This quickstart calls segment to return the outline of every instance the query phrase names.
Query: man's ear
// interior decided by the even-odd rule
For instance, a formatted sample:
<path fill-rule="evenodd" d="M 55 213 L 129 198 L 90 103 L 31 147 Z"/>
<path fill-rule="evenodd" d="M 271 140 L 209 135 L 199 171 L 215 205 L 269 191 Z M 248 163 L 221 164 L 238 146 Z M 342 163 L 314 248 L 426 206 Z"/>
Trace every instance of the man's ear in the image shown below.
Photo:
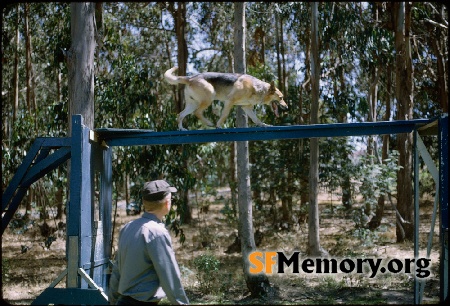
<path fill-rule="evenodd" d="M 172 198 L 171 197 L 167 197 L 166 200 L 165 204 L 167 205 L 171 204 Z"/>

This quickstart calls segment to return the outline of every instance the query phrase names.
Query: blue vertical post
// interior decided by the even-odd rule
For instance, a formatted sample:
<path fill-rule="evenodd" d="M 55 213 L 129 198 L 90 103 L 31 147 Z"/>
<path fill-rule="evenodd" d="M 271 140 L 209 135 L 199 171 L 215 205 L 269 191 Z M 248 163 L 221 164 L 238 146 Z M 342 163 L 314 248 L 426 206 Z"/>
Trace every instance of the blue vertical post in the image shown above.
<path fill-rule="evenodd" d="M 67 232 L 67 254 L 68 258 L 67 281 L 67 287 L 87 289 L 90 284 L 85 277 L 80 277 L 80 271 L 105 291 L 107 286 L 107 272 L 110 256 L 111 235 L 112 231 L 111 227 L 112 169 L 112 157 L 111 148 L 99 144 L 90 138 L 91 130 L 83 125 L 83 119 L 81 115 L 73 115 L 72 120 L 72 156 L 70 172 L 70 197 Z"/>
<path fill-rule="evenodd" d="M 111 258 L 112 232 L 112 161 L 112 147 L 108 147 L 103 149 L 102 155 L 103 159 L 102 167 L 101 200 L 103 209 L 102 210 L 102 216 L 104 225 L 103 230 L 104 243 L 103 246 L 104 261 L 102 268 L 102 276 L 101 285 L 107 293 L 109 282 L 109 278 L 110 274 L 106 273 L 109 268 L 109 259 Z"/>
<path fill-rule="evenodd" d="M 101 145 L 95 141 L 91 142 L 92 152 L 92 161 L 91 165 L 93 173 L 93 185 L 96 186 L 94 203 L 91 214 L 92 218 L 91 223 L 91 250 L 90 254 L 86 254 L 83 267 L 98 286 L 102 287 L 106 292 L 107 282 L 107 270 L 109 265 L 112 228 L 111 216 L 112 192 L 112 156 L 111 148 Z"/>
<path fill-rule="evenodd" d="M 91 196 L 89 183 L 90 181 L 90 148 L 88 140 L 89 138 L 89 130 L 83 126 L 83 119 L 81 115 L 74 115 L 72 118 L 72 129 L 71 142 L 72 156 L 70 166 L 70 199 L 68 207 L 67 236 L 67 257 L 68 262 L 67 273 L 67 288 L 80 288 L 81 285 L 78 270 L 81 264 L 81 254 L 83 245 L 81 237 L 84 223 L 82 211 L 86 209 L 85 206 L 89 205 Z"/>
<path fill-rule="evenodd" d="M 414 257 L 416 261 L 419 257 L 419 212 L 419 154 L 417 146 L 417 142 L 418 132 L 415 128 L 413 135 L 413 154 L 414 188 Z M 420 291 L 420 285 L 419 281 L 415 275 L 414 280 L 414 304 L 417 305 L 419 304 L 421 292 Z"/>
<path fill-rule="evenodd" d="M 448 252 L 448 244 L 449 240 L 448 235 L 448 221 L 449 217 L 448 204 L 448 170 L 449 166 L 448 161 L 448 113 L 439 118 L 438 124 L 439 126 L 439 153 L 440 157 L 439 164 L 439 177 L 440 181 L 439 184 L 440 206 L 440 240 L 441 244 L 440 269 L 440 299 L 442 303 L 446 300 L 448 300 L 449 286 L 448 275 L 449 277 Z"/>
<path fill-rule="evenodd" d="M 83 149 L 81 153 L 82 163 L 81 174 L 80 207 L 79 216 L 80 214 L 79 231 L 79 268 L 86 269 L 86 264 L 90 263 L 93 246 L 93 226 L 94 191 L 94 183 L 93 156 L 93 149 L 89 139 L 90 133 L 90 129 L 84 126 L 82 127 L 83 135 L 83 142 L 82 140 Z M 80 281 L 80 288 L 86 289 L 89 287 L 87 282 L 81 278 Z"/>

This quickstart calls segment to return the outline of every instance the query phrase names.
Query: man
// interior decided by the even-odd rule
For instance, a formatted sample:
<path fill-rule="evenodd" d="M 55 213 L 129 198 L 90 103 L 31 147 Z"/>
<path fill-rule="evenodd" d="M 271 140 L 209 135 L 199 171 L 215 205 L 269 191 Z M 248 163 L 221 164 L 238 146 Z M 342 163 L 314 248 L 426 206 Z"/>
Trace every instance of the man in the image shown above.
<path fill-rule="evenodd" d="M 142 193 L 144 212 L 140 218 L 126 224 L 121 230 L 119 234 L 118 250 L 110 281 L 109 298 L 110 304 L 123 305 L 145 305 L 156 304 L 166 295 L 171 304 L 185 304 L 189 303 L 181 282 L 179 268 L 173 250 L 170 236 L 162 221 L 163 217 L 171 210 L 171 192 L 177 192 L 177 188 L 171 187 L 165 180 L 157 180 L 145 183 Z"/>

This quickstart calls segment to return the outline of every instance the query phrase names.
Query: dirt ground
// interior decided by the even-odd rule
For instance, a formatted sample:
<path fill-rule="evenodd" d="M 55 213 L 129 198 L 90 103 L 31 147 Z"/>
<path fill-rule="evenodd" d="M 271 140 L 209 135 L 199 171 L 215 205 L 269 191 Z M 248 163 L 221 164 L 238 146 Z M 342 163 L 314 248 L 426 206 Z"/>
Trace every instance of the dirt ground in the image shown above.
<path fill-rule="evenodd" d="M 188 297 L 193 304 L 384 304 L 412 304 L 414 295 L 413 290 L 413 274 L 399 273 L 385 273 L 372 278 L 365 274 L 325 274 L 288 273 L 267 275 L 273 289 L 268 297 L 257 299 L 250 297 L 244 280 L 240 253 L 224 252 L 234 243 L 237 226 L 236 221 L 231 219 L 224 209 L 224 204 L 227 199 L 226 192 L 216 197 L 199 196 L 193 200 L 193 224 L 181 226 L 187 239 L 183 243 L 172 233 L 174 246 Z M 2 237 L 2 296 L 6 302 L 16 305 L 28 305 L 66 269 L 65 247 L 65 234 L 63 229 L 53 234 L 58 238 L 50 244 L 50 248 L 46 247 L 38 227 L 43 221 L 36 220 L 35 225 L 22 234 L 15 234 L 8 228 Z M 321 245 L 329 253 L 331 258 L 369 258 L 396 259 L 413 258 L 413 243 L 395 244 L 395 213 L 390 206 L 386 204 L 385 216 L 379 229 L 373 232 L 366 230 L 356 230 L 354 219 L 355 211 L 349 212 L 343 210 L 336 196 L 320 195 L 320 233 Z M 257 250 L 264 251 L 283 251 L 286 255 L 298 250 L 301 256 L 306 257 L 307 238 L 307 222 L 301 222 L 286 230 L 281 223 L 277 229 L 262 221 L 268 212 L 254 210 L 255 227 L 263 234 Z M 426 304 L 434 304 L 439 302 L 439 257 L 438 220 L 436 222 L 431 255 L 431 276 L 427 278 L 422 302 Z M 196 268 L 194 260 L 203 254 L 211 255 L 220 262 L 219 277 L 212 280 L 210 293 L 200 286 L 200 272 Z M 420 257 L 425 257 L 433 204 L 432 198 L 421 201 L 420 230 Z M 114 246 L 117 246 L 117 232 L 122 225 L 137 217 L 126 215 L 123 200 L 118 205 Z M 47 220 L 49 226 L 56 228 L 61 220 Z M 207 213 L 199 211 L 205 205 L 209 206 Z M 65 288 L 65 278 L 56 286 Z"/>

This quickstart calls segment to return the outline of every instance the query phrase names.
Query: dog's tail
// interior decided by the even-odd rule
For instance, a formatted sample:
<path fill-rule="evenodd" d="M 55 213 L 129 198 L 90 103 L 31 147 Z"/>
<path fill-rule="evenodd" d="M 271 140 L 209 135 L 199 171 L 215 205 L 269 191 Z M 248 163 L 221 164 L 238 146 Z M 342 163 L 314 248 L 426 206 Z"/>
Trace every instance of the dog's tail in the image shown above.
<path fill-rule="evenodd" d="M 173 67 L 165 72 L 164 75 L 165 78 L 168 83 L 173 85 L 182 84 L 188 84 L 189 82 L 188 77 L 184 76 L 177 76 L 172 73 L 179 69 L 177 68 L 179 67 Z"/>

